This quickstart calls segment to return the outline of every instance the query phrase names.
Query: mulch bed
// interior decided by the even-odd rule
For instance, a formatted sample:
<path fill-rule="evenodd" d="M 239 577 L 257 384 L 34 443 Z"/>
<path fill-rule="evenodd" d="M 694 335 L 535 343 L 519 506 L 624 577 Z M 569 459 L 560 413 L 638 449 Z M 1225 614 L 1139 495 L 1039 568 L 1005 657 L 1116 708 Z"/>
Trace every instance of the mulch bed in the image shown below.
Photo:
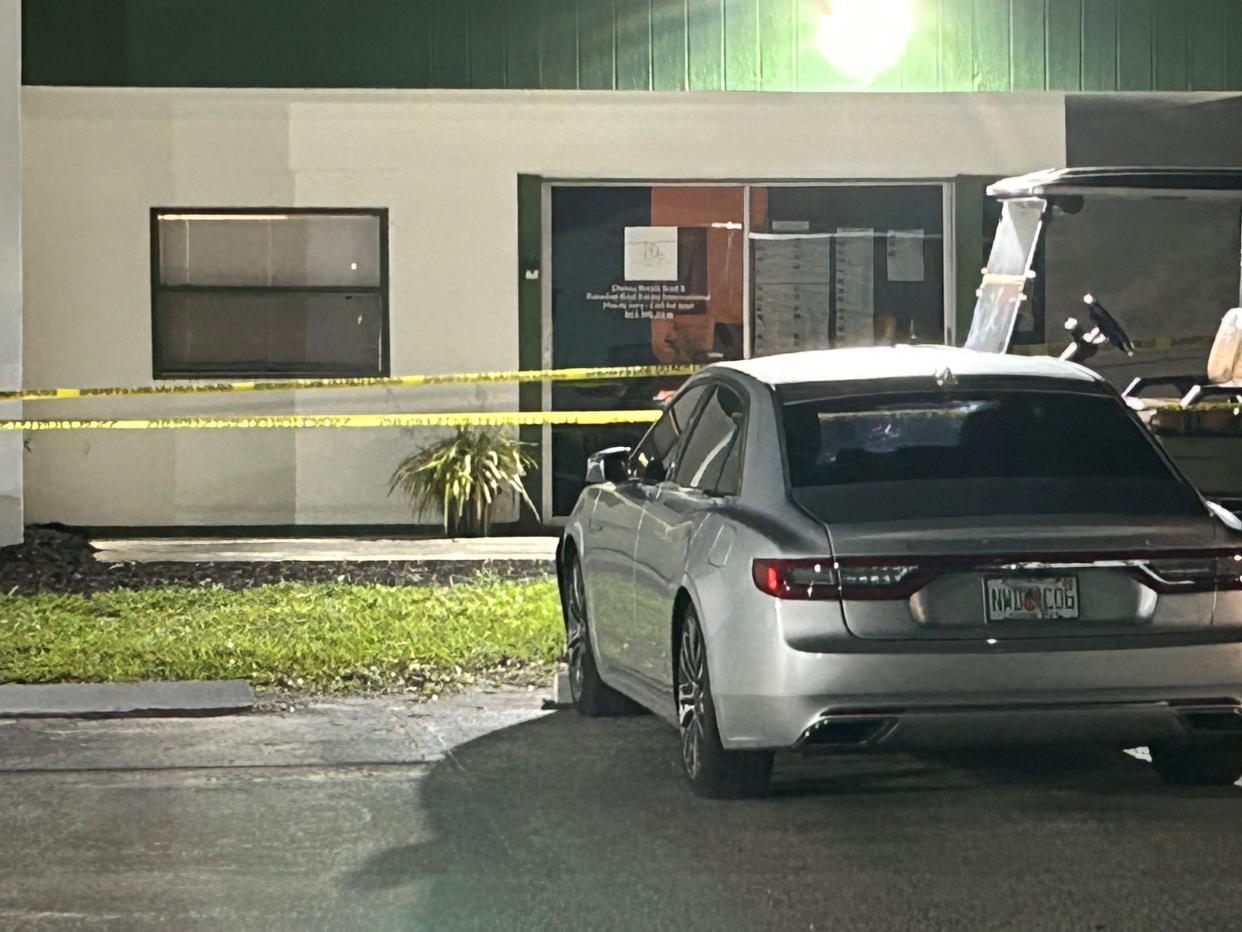
<path fill-rule="evenodd" d="M 89 594 L 120 589 L 139 589 L 174 586 L 191 587 L 214 585 L 237 590 L 283 582 L 338 582 L 356 584 L 405 585 L 449 584 L 467 581 L 485 571 L 509 579 L 540 578 L 554 572 L 550 562 L 532 560 L 466 561 L 301 562 L 101 563 L 93 558 L 95 551 L 86 537 L 71 531 L 49 527 L 28 527 L 23 544 L 0 548 L 0 594 L 27 594 L 46 593 Z"/>

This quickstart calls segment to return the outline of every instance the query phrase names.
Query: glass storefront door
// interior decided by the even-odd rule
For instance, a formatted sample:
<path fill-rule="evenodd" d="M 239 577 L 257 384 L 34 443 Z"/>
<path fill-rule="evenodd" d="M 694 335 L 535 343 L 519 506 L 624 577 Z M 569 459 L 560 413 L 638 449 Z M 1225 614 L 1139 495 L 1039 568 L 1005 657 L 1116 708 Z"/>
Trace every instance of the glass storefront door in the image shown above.
<path fill-rule="evenodd" d="M 757 355 L 839 346 L 944 341 L 945 325 L 944 185 L 940 184 L 550 184 L 548 189 L 550 278 L 546 288 L 545 366 L 554 367 L 702 364 Z M 579 494 L 588 454 L 604 447 L 635 444 L 645 429 L 640 424 L 603 427 L 557 427 L 545 430 L 545 520 L 568 514 Z M 553 410 L 619 410 L 653 408 L 683 382 L 681 377 L 551 385 L 544 398 Z"/>

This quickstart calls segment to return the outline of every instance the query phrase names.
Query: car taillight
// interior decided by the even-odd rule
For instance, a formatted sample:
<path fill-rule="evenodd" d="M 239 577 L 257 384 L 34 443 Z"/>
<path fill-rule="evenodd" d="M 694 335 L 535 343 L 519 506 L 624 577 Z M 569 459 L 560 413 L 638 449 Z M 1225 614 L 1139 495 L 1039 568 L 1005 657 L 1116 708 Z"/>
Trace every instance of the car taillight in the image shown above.
<path fill-rule="evenodd" d="M 838 595 L 837 574 L 831 557 L 793 560 L 769 559 L 754 559 L 752 566 L 752 576 L 756 586 L 768 595 L 784 599 L 835 599 Z"/>
<path fill-rule="evenodd" d="M 1159 558 L 1146 561 L 1141 565 L 1142 581 L 1159 593 L 1175 593 L 1242 590 L 1242 554 L 1234 554 L 1185 558 Z"/>
<path fill-rule="evenodd" d="M 907 598 L 926 583 L 926 576 L 918 565 L 873 565 L 855 564 L 841 565 L 828 557 L 792 560 L 756 559 L 752 565 L 752 575 L 756 586 L 768 595 L 784 599 L 833 599 L 878 600 Z"/>

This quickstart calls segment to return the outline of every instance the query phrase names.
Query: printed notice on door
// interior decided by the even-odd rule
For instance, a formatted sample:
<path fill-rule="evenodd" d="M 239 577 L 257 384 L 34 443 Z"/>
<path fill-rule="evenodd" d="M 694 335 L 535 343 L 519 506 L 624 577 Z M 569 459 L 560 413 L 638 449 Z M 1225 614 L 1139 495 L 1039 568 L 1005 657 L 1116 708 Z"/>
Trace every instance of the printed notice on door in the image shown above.
<path fill-rule="evenodd" d="M 674 282 L 679 280 L 678 249 L 678 228 L 673 226 L 657 226 L 631 227 L 627 226 L 624 231 L 624 277 L 626 281 L 663 281 Z"/>

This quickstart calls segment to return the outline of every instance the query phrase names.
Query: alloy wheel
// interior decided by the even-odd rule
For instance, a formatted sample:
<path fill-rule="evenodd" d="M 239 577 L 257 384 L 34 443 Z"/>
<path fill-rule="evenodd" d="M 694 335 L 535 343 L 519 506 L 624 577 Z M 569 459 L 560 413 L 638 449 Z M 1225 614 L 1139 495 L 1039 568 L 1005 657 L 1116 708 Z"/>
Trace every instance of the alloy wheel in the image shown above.
<path fill-rule="evenodd" d="M 586 637 L 587 623 L 586 605 L 583 578 L 579 563 L 575 560 L 572 565 L 567 603 L 566 635 L 568 670 L 571 695 L 576 703 L 582 695 L 584 680 L 584 652 L 589 648 Z"/>
<path fill-rule="evenodd" d="M 705 712 L 704 704 L 706 664 L 702 638 L 696 620 L 690 616 L 683 627 L 679 655 L 678 700 L 679 723 L 681 728 L 683 761 L 687 773 L 691 778 L 698 777 L 702 764 L 705 737 L 703 724 Z"/>

